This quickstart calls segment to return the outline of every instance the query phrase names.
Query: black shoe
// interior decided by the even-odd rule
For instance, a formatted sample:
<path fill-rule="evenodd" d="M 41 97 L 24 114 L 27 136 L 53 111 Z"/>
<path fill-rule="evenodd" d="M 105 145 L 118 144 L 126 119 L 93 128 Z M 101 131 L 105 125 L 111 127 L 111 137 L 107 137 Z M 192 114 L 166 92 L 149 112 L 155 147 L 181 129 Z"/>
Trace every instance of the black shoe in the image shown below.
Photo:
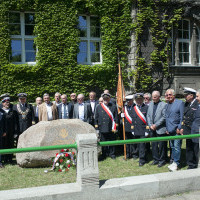
<path fill-rule="evenodd" d="M 116 156 L 111 156 L 111 159 L 115 160 L 116 158 Z"/>
<path fill-rule="evenodd" d="M 138 156 L 133 156 L 133 159 L 136 160 L 138 159 Z"/>
<path fill-rule="evenodd" d="M 192 166 L 188 166 L 187 170 L 188 168 L 188 170 L 191 169 L 196 169 L 197 167 Z"/>
<path fill-rule="evenodd" d="M 154 160 L 151 164 L 150 162 L 150 165 L 158 165 L 159 163 L 159 162 Z"/>
<path fill-rule="evenodd" d="M 101 155 L 100 157 L 99 155 L 98 161 L 102 161 L 106 159 L 106 157 Z"/>
<path fill-rule="evenodd" d="M 0 168 L 4 168 L 3 164 L 1 162 L 0 164 Z"/>
<path fill-rule="evenodd" d="M 162 162 L 164 163 L 159 163 L 157 167 L 159 167 L 159 168 L 164 166 L 165 164 L 166 166 L 166 162 Z"/>
<path fill-rule="evenodd" d="M 144 163 L 139 163 L 139 166 L 144 166 L 146 164 Z"/>

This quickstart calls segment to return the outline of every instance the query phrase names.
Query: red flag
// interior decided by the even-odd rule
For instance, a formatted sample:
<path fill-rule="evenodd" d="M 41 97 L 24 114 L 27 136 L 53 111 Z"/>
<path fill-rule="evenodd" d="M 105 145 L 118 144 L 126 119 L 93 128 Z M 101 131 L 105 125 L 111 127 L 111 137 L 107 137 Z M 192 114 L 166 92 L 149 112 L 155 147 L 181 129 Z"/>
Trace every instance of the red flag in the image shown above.
<path fill-rule="evenodd" d="M 123 102 L 125 99 L 125 94 L 123 82 L 121 70 L 120 63 L 118 65 L 119 69 L 118 78 L 117 95 L 117 99 L 118 111 L 118 115 L 121 111 L 122 113 L 123 106 Z"/>

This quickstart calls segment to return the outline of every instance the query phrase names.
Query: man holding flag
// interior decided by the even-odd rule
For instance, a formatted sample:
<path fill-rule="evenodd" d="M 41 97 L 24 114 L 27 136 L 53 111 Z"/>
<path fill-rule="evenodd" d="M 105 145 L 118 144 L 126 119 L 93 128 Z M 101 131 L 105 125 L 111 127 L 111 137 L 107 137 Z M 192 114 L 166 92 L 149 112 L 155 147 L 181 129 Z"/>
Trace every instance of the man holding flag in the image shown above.
<path fill-rule="evenodd" d="M 115 140 L 115 133 L 117 130 L 118 123 L 117 125 L 118 118 L 117 109 L 117 108 L 114 104 L 110 103 L 111 95 L 108 93 L 102 93 L 103 103 L 97 105 L 95 115 L 95 127 L 100 136 L 100 140 L 103 141 L 110 141 Z M 105 159 L 108 156 L 113 159 L 117 158 L 115 156 L 115 147 L 113 146 L 104 146 L 106 147 L 102 147 L 102 155 L 101 160 Z"/>
<path fill-rule="evenodd" d="M 132 139 L 134 138 L 132 134 L 132 130 L 133 128 L 132 123 L 133 113 L 133 109 L 135 105 L 135 103 L 133 101 L 133 95 L 129 95 L 125 97 L 126 101 L 126 103 L 124 107 L 124 112 L 122 113 L 122 117 L 124 117 L 125 131 L 125 139 Z M 127 152 L 126 158 L 136 158 L 137 156 L 137 144 L 127 144 L 126 147 L 126 154 Z"/>

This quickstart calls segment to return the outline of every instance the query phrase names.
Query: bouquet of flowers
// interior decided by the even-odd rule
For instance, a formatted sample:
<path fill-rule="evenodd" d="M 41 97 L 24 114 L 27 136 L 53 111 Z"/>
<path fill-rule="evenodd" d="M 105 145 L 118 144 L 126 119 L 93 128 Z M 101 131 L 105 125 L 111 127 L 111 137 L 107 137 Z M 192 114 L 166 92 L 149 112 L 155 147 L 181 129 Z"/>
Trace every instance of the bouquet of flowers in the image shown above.
<path fill-rule="evenodd" d="M 44 172 L 46 173 L 50 171 L 63 172 L 68 172 L 71 167 L 75 167 L 76 165 L 76 156 L 74 152 L 69 151 L 69 149 L 61 149 L 60 153 L 57 153 L 55 158 L 53 158 L 53 165 L 51 169 L 49 170 L 45 170 Z"/>

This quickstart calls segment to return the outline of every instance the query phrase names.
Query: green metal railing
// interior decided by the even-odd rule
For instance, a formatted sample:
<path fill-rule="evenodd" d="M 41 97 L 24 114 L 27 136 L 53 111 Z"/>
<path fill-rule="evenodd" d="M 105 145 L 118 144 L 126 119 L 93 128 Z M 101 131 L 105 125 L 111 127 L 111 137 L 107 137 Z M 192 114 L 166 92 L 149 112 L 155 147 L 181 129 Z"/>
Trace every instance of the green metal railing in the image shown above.
<path fill-rule="evenodd" d="M 158 137 L 146 138 L 138 139 L 120 140 L 110 141 L 98 142 L 98 145 L 101 146 L 112 146 L 128 144 L 139 143 L 155 142 L 172 140 L 181 139 L 189 139 L 196 138 L 200 137 L 200 134 L 194 134 L 192 135 L 186 135 L 174 136 Z M 63 149 L 67 149 L 72 148 L 77 149 L 77 145 L 75 142 L 74 144 L 64 145 L 45 146 L 39 147 L 34 147 L 20 148 L 6 149 L 0 150 L 0 154 L 4 154 L 21 153 L 29 152 L 42 151 L 56 150 Z"/>
<path fill-rule="evenodd" d="M 139 143 L 155 142 L 164 141 L 180 139 L 190 139 L 200 137 L 200 134 L 193 134 L 191 135 L 186 135 L 174 136 L 158 137 L 145 138 L 139 139 L 120 140 L 113 141 L 109 141 L 99 142 L 98 144 L 101 146 L 112 146 L 128 144 Z"/>
<path fill-rule="evenodd" d="M 64 145 L 58 145 L 50 146 L 34 147 L 20 148 L 6 149 L 0 150 L 0 154 L 5 154 L 20 153 L 30 152 L 41 151 L 47 151 L 52 150 L 67 149 L 72 148 L 77 149 L 77 145 L 75 142 L 74 144 Z"/>

